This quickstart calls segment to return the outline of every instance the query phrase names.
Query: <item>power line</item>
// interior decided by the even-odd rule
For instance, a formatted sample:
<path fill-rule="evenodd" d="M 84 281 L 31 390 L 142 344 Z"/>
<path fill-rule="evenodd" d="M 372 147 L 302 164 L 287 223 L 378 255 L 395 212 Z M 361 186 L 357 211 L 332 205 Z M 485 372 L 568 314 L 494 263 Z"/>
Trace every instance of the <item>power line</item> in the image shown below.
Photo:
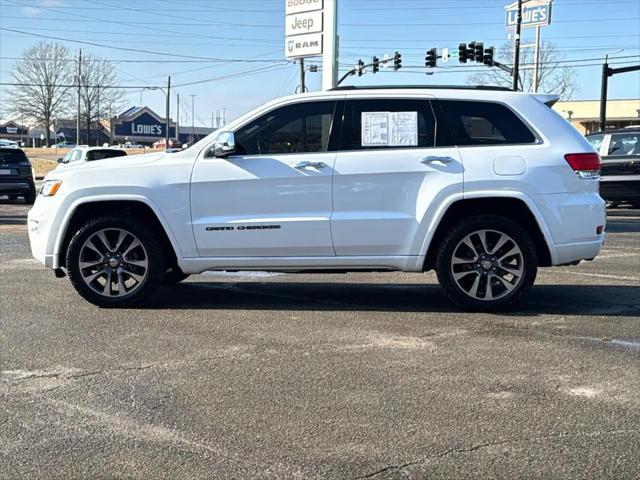
<path fill-rule="evenodd" d="M 19 30 L 2 27 L 0 27 L 0 30 L 22 33 L 32 36 L 70 42 L 74 43 L 85 44 L 104 48 L 141 53 L 175 57 L 193 59 L 226 62 L 239 62 L 243 63 L 262 62 L 277 62 L 281 63 L 287 61 L 282 59 L 266 60 L 231 59 L 225 58 L 216 58 L 188 55 L 160 52 L 148 50 L 123 47 L 119 47 L 102 44 L 94 42 L 70 39 L 61 37 L 45 35 L 27 32 Z"/>

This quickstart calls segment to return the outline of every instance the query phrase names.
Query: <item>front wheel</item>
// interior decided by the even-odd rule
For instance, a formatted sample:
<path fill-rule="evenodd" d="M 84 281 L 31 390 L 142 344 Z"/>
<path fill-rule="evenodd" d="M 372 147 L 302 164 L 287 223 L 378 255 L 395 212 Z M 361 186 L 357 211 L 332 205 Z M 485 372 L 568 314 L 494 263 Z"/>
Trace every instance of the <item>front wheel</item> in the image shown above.
<path fill-rule="evenodd" d="M 142 304 L 155 293 L 162 283 L 167 267 L 167 256 L 162 244 L 157 240 L 158 234 L 152 226 L 128 217 L 120 216 L 103 216 L 90 221 L 81 227 L 71 240 L 67 253 L 66 263 L 69 277 L 73 285 L 83 298 L 98 306 L 105 307 L 118 307 Z"/>
<path fill-rule="evenodd" d="M 537 256 L 535 246 L 529 234 L 520 226 L 504 217 L 489 215 L 483 215 L 465 219 L 451 229 L 442 242 L 436 258 L 436 271 L 438 279 L 444 291 L 449 298 L 464 309 L 475 311 L 497 311 L 511 306 L 523 298 L 533 284 L 537 273 Z"/>

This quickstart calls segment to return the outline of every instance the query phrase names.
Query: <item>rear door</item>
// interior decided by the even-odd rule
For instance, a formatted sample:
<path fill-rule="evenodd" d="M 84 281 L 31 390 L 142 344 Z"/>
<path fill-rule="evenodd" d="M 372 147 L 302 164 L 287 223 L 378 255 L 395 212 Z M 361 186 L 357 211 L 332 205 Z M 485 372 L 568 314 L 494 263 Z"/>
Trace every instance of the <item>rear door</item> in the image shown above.
<path fill-rule="evenodd" d="M 603 158 L 602 174 L 608 176 L 621 176 L 640 175 L 640 132 L 631 132 L 612 133 L 609 140 L 608 149 Z M 640 181 L 640 178 L 635 179 Z"/>
<path fill-rule="evenodd" d="M 424 96 L 402 98 L 355 98 L 347 101 L 339 151 L 333 181 L 334 192 L 331 228 L 336 255 L 399 256 L 418 255 L 424 235 L 424 219 L 431 216 L 433 209 L 445 196 L 462 192 L 462 167 L 456 147 L 436 147 L 437 127 L 431 101 Z"/>

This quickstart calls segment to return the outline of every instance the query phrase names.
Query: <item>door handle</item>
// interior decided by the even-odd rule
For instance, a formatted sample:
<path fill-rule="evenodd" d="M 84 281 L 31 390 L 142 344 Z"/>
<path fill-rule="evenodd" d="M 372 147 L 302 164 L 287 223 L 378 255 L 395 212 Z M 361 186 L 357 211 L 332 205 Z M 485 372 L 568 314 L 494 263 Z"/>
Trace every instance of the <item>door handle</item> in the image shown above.
<path fill-rule="evenodd" d="M 293 167 L 297 169 L 312 168 L 322 168 L 326 166 L 327 165 L 323 162 L 303 161 L 298 163 Z"/>
<path fill-rule="evenodd" d="M 424 164 L 437 163 L 447 164 L 452 163 L 455 161 L 452 157 L 448 156 L 426 156 L 421 159 L 420 162 Z"/>

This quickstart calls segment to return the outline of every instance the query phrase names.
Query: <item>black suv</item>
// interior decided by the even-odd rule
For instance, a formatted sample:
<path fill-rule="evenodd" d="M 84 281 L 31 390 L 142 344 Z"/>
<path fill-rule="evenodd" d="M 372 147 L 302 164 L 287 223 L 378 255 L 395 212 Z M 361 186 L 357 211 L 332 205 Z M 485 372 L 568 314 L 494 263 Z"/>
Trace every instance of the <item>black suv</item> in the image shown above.
<path fill-rule="evenodd" d="M 603 160 L 600 183 L 600 196 L 612 207 L 624 202 L 628 202 L 636 208 L 640 208 L 640 126 L 634 126 L 591 134 L 586 137 L 599 152 Z"/>
<path fill-rule="evenodd" d="M 30 162 L 26 155 L 21 149 L 13 148 L 0 148 L 0 195 L 8 195 L 10 200 L 14 200 L 19 196 L 23 196 L 27 204 L 34 204 L 36 196 L 36 191 L 32 167 Z"/>

